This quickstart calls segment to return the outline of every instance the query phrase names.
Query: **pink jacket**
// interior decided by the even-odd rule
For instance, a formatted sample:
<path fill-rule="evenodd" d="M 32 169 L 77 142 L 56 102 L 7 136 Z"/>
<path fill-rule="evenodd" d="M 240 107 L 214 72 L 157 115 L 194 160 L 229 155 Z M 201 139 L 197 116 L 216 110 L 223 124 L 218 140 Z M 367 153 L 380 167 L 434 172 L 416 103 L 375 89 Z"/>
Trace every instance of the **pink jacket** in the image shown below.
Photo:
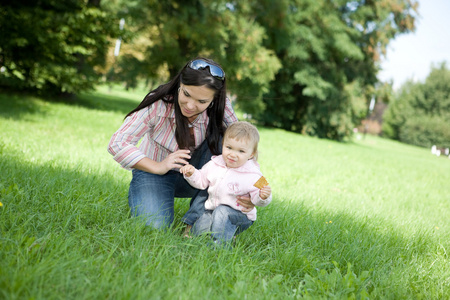
<path fill-rule="evenodd" d="M 185 177 L 189 184 L 198 189 L 204 189 L 208 188 L 209 197 L 205 203 L 206 210 L 213 210 L 221 204 L 229 206 L 236 210 L 241 211 L 241 206 L 237 206 L 237 200 L 236 196 L 250 194 L 252 203 L 262 207 L 268 205 L 272 199 L 272 194 L 265 201 L 259 197 L 259 189 L 252 185 L 262 176 L 259 165 L 254 159 L 250 160 L 242 166 L 238 168 L 227 168 L 222 155 L 212 157 L 211 161 L 204 165 L 201 170 L 197 170 L 189 177 Z M 256 208 L 253 208 L 250 212 L 246 213 L 249 220 L 256 221 Z"/>

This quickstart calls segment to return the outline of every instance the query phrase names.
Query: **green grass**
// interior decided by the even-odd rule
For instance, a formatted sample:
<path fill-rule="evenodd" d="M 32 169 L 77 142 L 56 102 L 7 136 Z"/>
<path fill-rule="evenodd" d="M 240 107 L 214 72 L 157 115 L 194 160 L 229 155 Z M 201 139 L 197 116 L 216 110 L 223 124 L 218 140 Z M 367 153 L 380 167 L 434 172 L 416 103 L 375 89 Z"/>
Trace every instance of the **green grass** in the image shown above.
<path fill-rule="evenodd" d="M 261 136 L 259 162 L 274 191 L 273 204 L 259 210 L 257 223 L 239 236 L 232 251 L 209 249 L 204 239 L 182 239 L 180 218 L 188 208 L 188 198 L 176 201 L 176 218 L 173 228 L 167 231 L 157 231 L 147 228 L 129 216 L 127 197 L 130 174 L 113 161 L 106 149 L 110 137 L 121 124 L 125 113 L 134 108 L 144 95 L 146 91 L 125 92 L 116 87 L 111 91 L 103 89 L 68 102 L 47 101 L 26 95 L 0 93 L 0 211 L 0 299 L 295 299 L 299 298 L 372 299 L 450 299 L 450 263 L 448 255 L 450 236 L 450 159 L 433 157 L 428 150 L 370 136 L 347 143 L 316 139 L 280 130 L 260 128 Z"/>

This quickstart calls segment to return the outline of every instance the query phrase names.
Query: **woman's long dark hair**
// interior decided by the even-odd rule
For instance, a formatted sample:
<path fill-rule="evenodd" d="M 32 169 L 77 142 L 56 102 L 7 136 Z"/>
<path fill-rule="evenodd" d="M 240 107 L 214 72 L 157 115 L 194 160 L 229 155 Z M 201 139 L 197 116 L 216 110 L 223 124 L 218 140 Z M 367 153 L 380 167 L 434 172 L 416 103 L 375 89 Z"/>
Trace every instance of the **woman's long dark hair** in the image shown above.
<path fill-rule="evenodd" d="M 189 132 L 188 119 L 182 113 L 178 101 L 178 93 L 181 82 L 185 85 L 198 86 L 205 86 L 215 91 L 214 99 L 211 106 L 206 109 L 209 120 L 206 135 L 207 142 L 212 154 L 217 155 L 221 152 L 219 145 L 220 140 L 224 133 L 223 119 L 226 102 L 226 79 L 222 80 L 213 77 L 208 69 L 198 70 L 194 70 L 188 67 L 188 62 L 182 69 L 172 80 L 151 91 L 146 95 L 141 103 L 137 107 L 127 114 L 125 118 L 138 111 L 150 105 L 159 100 L 169 103 L 174 104 L 176 125 L 175 136 L 180 149 L 188 149 L 190 133 Z M 210 59 L 200 57 L 195 59 L 201 59 L 206 61 L 211 64 L 221 66 Z"/>

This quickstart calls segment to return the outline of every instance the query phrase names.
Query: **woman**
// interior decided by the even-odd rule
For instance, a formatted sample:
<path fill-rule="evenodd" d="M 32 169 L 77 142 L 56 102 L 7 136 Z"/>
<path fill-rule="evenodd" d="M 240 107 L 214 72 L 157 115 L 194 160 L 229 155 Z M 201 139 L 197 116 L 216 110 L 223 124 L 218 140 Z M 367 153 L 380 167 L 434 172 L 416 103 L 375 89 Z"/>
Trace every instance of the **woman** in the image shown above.
<path fill-rule="evenodd" d="M 186 64 L 178 74 L 169 82 L 148 93 L 142 102 L 126 116 L 124 123 L 112 137 L 107 150 L 122 167 L 133 170 L 128 197 L 132 215 L 142 217 L 147 224 L 157 228 L 167 228 L 174 220 L 174 198 L 192 197 L 190 209 L 182 219 L 190 227 L 204 211 L 204 202 L 207 197 L 207 192 L 192 188 L 178 171 L 183 165 L 190 164 L 200 169 L 214 155 L 220 154 L 221 148 L 220 144 L 225 128 L 238 120 L 226 95 L 226 82 L 225 73 L 221 67 L 213 61 L 205 58 L 196 58 Z M 254 207 L 248 197 L 240 197 L 238 203 L 250 209 Z M 143 138 L 139 147 L 135 146 Z"/>

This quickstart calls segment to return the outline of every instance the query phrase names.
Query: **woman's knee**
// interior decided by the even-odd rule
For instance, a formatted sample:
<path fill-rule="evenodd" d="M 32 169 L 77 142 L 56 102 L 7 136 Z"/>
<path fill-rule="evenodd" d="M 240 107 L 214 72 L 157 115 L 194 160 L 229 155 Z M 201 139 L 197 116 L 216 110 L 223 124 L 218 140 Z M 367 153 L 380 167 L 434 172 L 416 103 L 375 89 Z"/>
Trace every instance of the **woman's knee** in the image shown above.
<path fill-rule="evenodd" d="M 174 190 L 173 185 L 170 181 L 170 178 L 160 178 L 155 175 L 139 171 L 137 172 L 133 172 L 133 178 L 130 185 L 128 200 L 132 216 L 141 218 L 145 221 L 146 225 L 150 225 L 156 228 L 161 228 L 168 227 L 173 222 L 174 212 Z"/>

